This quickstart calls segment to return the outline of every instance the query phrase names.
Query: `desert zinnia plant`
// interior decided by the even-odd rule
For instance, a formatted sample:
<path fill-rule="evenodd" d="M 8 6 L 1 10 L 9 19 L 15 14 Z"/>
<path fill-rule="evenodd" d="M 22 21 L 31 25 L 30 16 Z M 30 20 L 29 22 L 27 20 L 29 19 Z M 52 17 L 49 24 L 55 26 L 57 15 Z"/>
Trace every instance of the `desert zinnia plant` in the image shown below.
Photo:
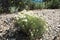
<path fill-rule="evenodd" d="M 40 38 L 45 31 L 46 31 L 47 25 L 46 26 L 47 22 L 46 24 L 45 20 L 43 20 L 43 19 L 39 17 L 34 15 L 34 16 L 22 13 L 20 13 L 17 19 L 16 23 L 18 26 L 19 28 L 20 26 L 20 30 L 21 30 L 27 34 L 28 36 L 29 34 L 28 38 L 29 36 L 30 40 L 34 40 Z"/>

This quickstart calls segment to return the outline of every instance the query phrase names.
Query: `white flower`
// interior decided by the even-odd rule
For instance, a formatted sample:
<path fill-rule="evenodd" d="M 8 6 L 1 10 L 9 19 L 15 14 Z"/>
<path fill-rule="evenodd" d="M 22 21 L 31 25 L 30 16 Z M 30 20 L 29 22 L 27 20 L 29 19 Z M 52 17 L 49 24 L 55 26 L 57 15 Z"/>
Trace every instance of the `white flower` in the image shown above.
<path fill-rule="evenodd" d="M 18 17 L 18 15 L 15 15 L 15 17 Z"/>
<path fill-rule="evenodd" d="M 45 25 L 44 27 L 48 32 L 48 29 Z"/>
<path fill-rule="evenodd" d="M 31 36 L 33 36 L 33 33 L 31 31 Z"/>
<path fill-rule="evenodd" d="M 25 20 L 21 20 L 27 22 L 27 19 L 23 19 Z"/>
<path fill-rule="evenodd" d="M 19 20 L 18 16 L 16 19 Z"/>

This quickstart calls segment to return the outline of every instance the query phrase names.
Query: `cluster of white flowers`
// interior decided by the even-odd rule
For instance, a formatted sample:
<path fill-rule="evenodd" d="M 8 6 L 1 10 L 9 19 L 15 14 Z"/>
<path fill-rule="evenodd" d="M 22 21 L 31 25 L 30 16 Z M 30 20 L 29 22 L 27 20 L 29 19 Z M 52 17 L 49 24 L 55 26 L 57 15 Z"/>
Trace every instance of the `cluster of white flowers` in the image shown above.
<path fill-rule="evenodd" d="M 40 17 L 38 15 L 33 13 L 33 11 L 28 11 L 24 10 L 20 12 L 18 12 L 20 18 L 24 18 L 25 16 L 25 14 L 35 17 Z"/>
<path fill-rule="evenodd" d="M 18 22 L 20 21 L 21 22 L 22 21 L 22 22 L 25 22 L 25 24 L 27 24 L 28 26 L 29 26 L 30 29 L 29 30 L 31 36 L 34 37 L 34 35 L 36 35 L 36 34 L 40 34 L 40 33 L 36 33 L 36 34 L 33 33 L 38 32 L 40 31 L 40 29 L 43 31 L 44 31 L 41 29 L 41 27 L 43 27 L 44 24 L 44 20 L 40 20 L 43 21 L 43 22 L 39 23 L 42 24 L 41 27 L 40 26 L 38 23 L 41 21 L 38 21 L 40 17 L 40 19 L 44 19 L 44 17 L 41 16 L 39 16 L 36 14 L 33 13 L 33 11 L 26 11 L 26 10 L 23 10 L 24 11 L 18 12 L 18 15 L 16 15 L 16 19 L 19 20 Z M 30 16 L 34 16 L 32 18 L 34 17 L 35 19 L 37 16 L 38 20 L 35 20 L 33 19 L 33 21 L 32 21 Z M 42 28 L 48 30 L 48 27 L 47 28 L 48 24 L 45 25 L 44 28 Z M 22 26 L 23 28 L 25 28 L 25 25 L 23 23 Z M 32 25 L 30 26 L 30 25 L 28 25 L 28 24 L 31 24 L 32 23 Z M 29 15 L 29 16 L 26 16 L 26 14 Z M 34 29 L 38 27 L 38 29 Z M 22 20 L 19 20 L 19 19 L 22 19 Z M 29 17 L 30 17 L 30 20 Z M 37 22 L 34 22 L 37 21 Z M 31 22 L 29 23 L 29 22 Z M 30 28 L 30 27 L 32 27 Z M 40 27 L 40 29 L 39 28 Z M 28 20 L 29 19 L 29 20 Z M 31 20 L 31 21 L 30 21 Z M 38 25 L 37 25 L 38 24 Z M 35 27 L 34 26 L 35 26 Z M 31 29 L 32 28 L 32 29 Z"/>

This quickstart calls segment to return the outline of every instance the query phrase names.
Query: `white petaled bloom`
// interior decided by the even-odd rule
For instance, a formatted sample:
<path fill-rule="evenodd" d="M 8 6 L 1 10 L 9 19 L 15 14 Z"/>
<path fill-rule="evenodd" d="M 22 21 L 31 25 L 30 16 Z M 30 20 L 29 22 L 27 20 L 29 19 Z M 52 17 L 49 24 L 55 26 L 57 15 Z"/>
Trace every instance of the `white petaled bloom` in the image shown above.
<path fill-rule="evenodd" d="M 48 31 L 48 28 L 45 29 Z"/>
<path fill-rule="evenodd" d="M 19 17 L 22 18 L 26 18 L 25 13 L 25 11 L 23 14 L 19 13 Z"/>
<path fill-rule="evenodd" d="M 18 17 L 18 15 L 15 15 L 15 17 Z"/>
<path fill-rule="evenodd" d="M 25 18 L 26 18 L 26 16 L 22 16 Z"/>
<path fill-rule="evenodd" d="M 47 23 L 45 27 L 48 32 L 48 25 Z"/>
<path fill-rule="evenodd" d="M 28 11 L 27 13 L 27 10 L 25 14 L 32 16 L 33 16 L 33 12 L 32 11 Z"/>
<path fill-rule="evenodd" d="M 19 17 L 17 16 L 19 15 L 15 15 L 15 18 Z"/>
<path fill-rule="evenodd" d="M 28 11 L 24 10 L 19 13 L 27 14 L 25 13 Z"/>
<path fill-rule="evenodd" d="M 33 33 L 31 31 L 31 36 L 33 36 Z"/>
<path fill-rule="evenodd" d="M 18 16 L 16 19 L 19 20 Z"/>
<path fill-rule="evenodd" d="M 21 18 L 25 18 L 26 16 L 22 14 L 19 14 L 20 19 Z"/>
<path fill-rule="evenodd" d="M 15 15 L 15 17 L 18 21 L 19 18 L 18 15 Z"/>
<path fill-rule="evenodd" d="M 21 20 L 27 22 L 27 19 L 23 19 L 25 20 Z"/>
<path fill-rule="evenodd" d="M 49 29 L 45 26 L 43 27 L 47 30 Z"/>
<path fill-rule="evenodd" d="M 26 12 L 25 8 L 22 12 L 22 13 L 25 12 Z"/>

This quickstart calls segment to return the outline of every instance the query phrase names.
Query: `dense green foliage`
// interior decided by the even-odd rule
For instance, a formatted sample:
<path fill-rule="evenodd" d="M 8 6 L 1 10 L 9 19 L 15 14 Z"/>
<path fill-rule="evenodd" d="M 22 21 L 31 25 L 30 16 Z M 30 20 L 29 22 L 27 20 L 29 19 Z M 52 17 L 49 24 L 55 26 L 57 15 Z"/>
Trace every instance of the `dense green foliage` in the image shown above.
<path fill-rule="evenodd" d="M 46 1 L 46 8 L 51 9 L 55 9 L 60 8 L 60 0 L 48 0 L 50 1 Z"/>
<path fill-rule="evenodd" d="M 38 38 L 39 39 L 42 35 L 44 32 L 45 30 L 46 32 L 47 25 L 46 27 L 46 23 L 42 18 L 34 16 L 33 16 L 26 14 L 21 14 L 24 16 L 20 17 L 19 15 L 18 19 L 19 18 L 16 23 L 19 28 L 20 26 L 20 30 L 21 30 L 27 34 L 28 36 L 29 34 L 28 38 L 29 36 L 30 40 L 34 40 Z"/>
<path fill-rule="evenodd" d="M 25 1 L 27 0 L 0 0 L 0 12 L 13 12 L 23 10 L 25 7 Z"/>
<path fill-rule="evenodd" d="M 24 9 L 37 9 L 48 8 L 55 9 L 56 8 L 60 8 L 60 0 L 43 0 L 43 2 L 32 2 L 32 0 L 0 0 L 0 12 L 15 12 L 20 11 Z"/>

